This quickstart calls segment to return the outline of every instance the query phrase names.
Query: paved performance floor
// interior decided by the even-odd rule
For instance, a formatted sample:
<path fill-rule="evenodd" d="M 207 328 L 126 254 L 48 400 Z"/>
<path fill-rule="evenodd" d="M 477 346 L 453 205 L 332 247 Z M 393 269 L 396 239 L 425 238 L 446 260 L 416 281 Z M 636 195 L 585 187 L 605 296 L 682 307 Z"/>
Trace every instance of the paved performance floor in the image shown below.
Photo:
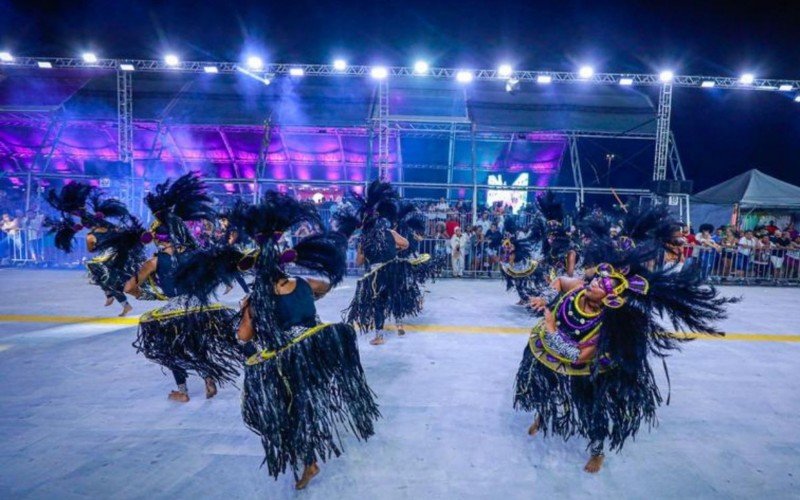
<path fill-rule="evenodd" d="M 348 436 L 344 455 L 325 464 L 306 492 L 294 493 L 291 474 L 274 481 L 259 466 L 263 456 L 259 441 L 241 422 L 239 389 L 225 386 L 214 400 L 205 401 L 200 378 L 189 378 L 191 402 L 184 406 L 166 401 L 173 379 L 132 349 L 137 317 L 117 320 L 117 304 L 104 309 L 102 292 L 86 283 L 83 273 L 75 271 L 28 271 L 1 269 L 0 284 L 0 498 L 260 498 L 353 499 L 576 498 L 797 498 L 800 467 L 800 390 L 797 383 L 800 356 L 799 289 L 725 288 L 724 293 L 744 296 L 722 327 L 732 334 L 725 340 L 698 339 L 669 360 L 672 403 L 660 409 L 660 426 L 628 443 L 621 453 L 608 456 L 605 468 L 595 477 L 581 471 L 587 455 L 582 440 L 530 439 L 526 433 L 532 417 L 512 410 L 513 382 L 531 321 L 499 281 L 443 281 L 430 285 L 423 314 L 408 326 L 406 338 L 393 337 L 381 348 L 360 341 L 362 361 L 383 415 L 374 438 L 363 444 Z M 336 320 L 354 292 L 350 280 L 317 304 L 323 320 Z M 147 310 L 153 303 L 134 303 L 135 316 Z M 660 365 L 654 363 L 665 394 L 667 387 Z M 224 298 L 234 305 L 241 295 L 234 292 Z"/>

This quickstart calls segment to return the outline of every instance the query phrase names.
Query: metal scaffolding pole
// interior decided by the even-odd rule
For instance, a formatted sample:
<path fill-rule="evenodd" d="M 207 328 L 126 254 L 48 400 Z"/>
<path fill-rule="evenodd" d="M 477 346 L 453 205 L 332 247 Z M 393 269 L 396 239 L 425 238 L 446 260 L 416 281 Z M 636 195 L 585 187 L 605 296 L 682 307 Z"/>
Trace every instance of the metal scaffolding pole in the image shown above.
<path fill-rule="evenodd" d="M 271 136 L 271 116 L 269 119 L 265 120 L 261 144 L 259 149 L 258 162 L 256 166 L 254 179 L 253 180 L 253 203 L 258 203 L 260 195 L 259 183 L 259 179 L 265 177 L 265 174 Z"/>
<path fill-rule="evenodd" d="M 390 134 L 388 117 L 389 113 L 389 94 L 388 79 L 379 80 L 378 93 L 378 119 L 377 123 L 378 129 L 378 178 L 382 180 L 388 180 L 389 156 L 389 136 Z"/>
<path fill-rule="evenodd" d="M 454 170 L 455 156 L 455 125 L 451 125 L 451 131 L 449 135 L 448 153 L 447 176 L 447 181 L 448 187 L 446 191 L 446 198 L 449 202 L 452 194 L 449 185 L 453 183 Z M 475 167 L 473 164 L 472 166 L 473 170 Z"/>
<path fill-rule="evenodd" d="M 476 162 L 477 164 L 477 155 L 475 135 L 475 124 L 472 125 L 471 144 L 471 155 L 472 177 L 472 217 L 473 223 L 477 221 L 478 188 Z"/>
<path fill-rule="evenodd" d="M 672 100 L 672 83 L 664 83 L 661 87 L 659 97 L 657 116 L 657 125 L 656 132 L 653 180 L 657 181 L 666 179 L 669 153 L 670 133 L 671 104 Z"/>
<path fill-rule="evenodd" d="M 576 207 L 582 206 L 584 202 L 584 189 L 578 148 L 577 145 L 577 137 L 571 134 L 569 138 L 570 160 L 575 186 L 579 189 L 577 193 L 576 202 Z"/>
<path fill-rule="evenodd" d="M 118 145 L 118 157 L 119 161 L 129 164 L 130 180 L 130 184 L 128 187 L 128 199 L 132 200 L 134 196 L 133 188 L 135 177 L 135 173 L 133 157 L 133 105 L 132 82 L 132 73 L 119 70 L 117 72 L 117 97 Z"/>
<path fill-rule="evenodd" d="M 402 157 L 401 139 L 400 134 L 397 134 L 396 139 L 396 150 L 397 160 L 396 164 L 397 172 L 397 179 L 401 184 L 404 180 L 404 169 Z M 398 190 L 398 192 L 401 197 L 405 194 L 403 185 L 401 185 Z"/>
<path fill-rule="evenodd" d="M 685 176 L 681 160 L 675 140 L 674 135 L 671 131 L 670 133 L 669 152 L 669 163 L 674 179 L 679 180 L 685 180 Z"/>

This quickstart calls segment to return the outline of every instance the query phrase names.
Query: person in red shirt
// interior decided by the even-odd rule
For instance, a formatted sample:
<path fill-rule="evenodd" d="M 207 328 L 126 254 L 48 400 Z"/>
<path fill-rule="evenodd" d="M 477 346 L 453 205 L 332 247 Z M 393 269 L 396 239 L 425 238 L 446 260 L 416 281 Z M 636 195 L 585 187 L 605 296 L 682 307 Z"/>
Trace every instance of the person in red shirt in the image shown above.
<path fill-rule="evenodd" d="M 694 247 L 697 242 L 694 234 L 692 229 L 688 226 L 684 226 L 683 235 L 685 241 L 684 254 L 687 259 L 691 258 L 693 254 Z"/>
<path fill-rule="evenodd" d="M 773 235 L 779 228 L 775 225 L 775 221 L 771 220 L 765 229 L 771 235 Z"/>
<path fill-rule="evenodd" d="M 455 228 L 460 226 L 459 222 L 457 221 L 455 216 L 451 214 L 448 217 L 446 224 L 445 223 L 446 232 L 448 239 L 452 238 L 455 231 Z"/>

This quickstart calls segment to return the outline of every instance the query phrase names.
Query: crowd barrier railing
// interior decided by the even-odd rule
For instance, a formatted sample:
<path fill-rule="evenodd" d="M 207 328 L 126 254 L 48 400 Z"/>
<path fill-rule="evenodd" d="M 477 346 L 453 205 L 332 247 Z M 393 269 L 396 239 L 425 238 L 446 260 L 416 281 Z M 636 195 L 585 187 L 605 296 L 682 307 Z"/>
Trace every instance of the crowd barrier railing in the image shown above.
<path fill-rule="evenodd" d="M 800 285 L 800 246 L 779 247 L 775 246 L 722 246 L 718 248 L 698 245 L 689 245 L 684 248 L 685 266 L 695 266 L 710 283 L 749 285 Z M 52 234 L 29 230 L 21 230 L 11 235 L 2 235 L 0 242 L 0 264 L 17 266 L 73 268 L 81 267 L 94 256 L 86 250 L 85 233 L 76 234 L 72 252 L 67 254 L 55 247 Z M 473 240 L 454 254 L 450 239 L 427 237 L 418 241 L 418 252 L 430 254 L 436 277 L 495 278 L 501 277 L 500 264 L 500 247 L 487 241 L 479 242 Z M 349 274 L 356 275 L 363 273 L 365 267 L 356 265 L 356 248 L 352 241 L 347 252 L 347 268 Z"/>

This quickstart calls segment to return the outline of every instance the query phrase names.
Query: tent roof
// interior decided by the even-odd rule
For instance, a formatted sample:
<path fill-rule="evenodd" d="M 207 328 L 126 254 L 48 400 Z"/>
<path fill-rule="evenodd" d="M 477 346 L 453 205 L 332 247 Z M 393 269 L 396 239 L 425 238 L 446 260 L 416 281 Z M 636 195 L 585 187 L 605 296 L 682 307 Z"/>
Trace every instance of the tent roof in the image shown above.
<path fill-rule="evenodd" d="M 752 169 L 695 195 L 691 198 L 693 203 L 699 203 L 727 205 L 739 204 L 741 208 L 800 208 L 800 187 L 785 182 L 763 173 L 756 169 Z"/>

